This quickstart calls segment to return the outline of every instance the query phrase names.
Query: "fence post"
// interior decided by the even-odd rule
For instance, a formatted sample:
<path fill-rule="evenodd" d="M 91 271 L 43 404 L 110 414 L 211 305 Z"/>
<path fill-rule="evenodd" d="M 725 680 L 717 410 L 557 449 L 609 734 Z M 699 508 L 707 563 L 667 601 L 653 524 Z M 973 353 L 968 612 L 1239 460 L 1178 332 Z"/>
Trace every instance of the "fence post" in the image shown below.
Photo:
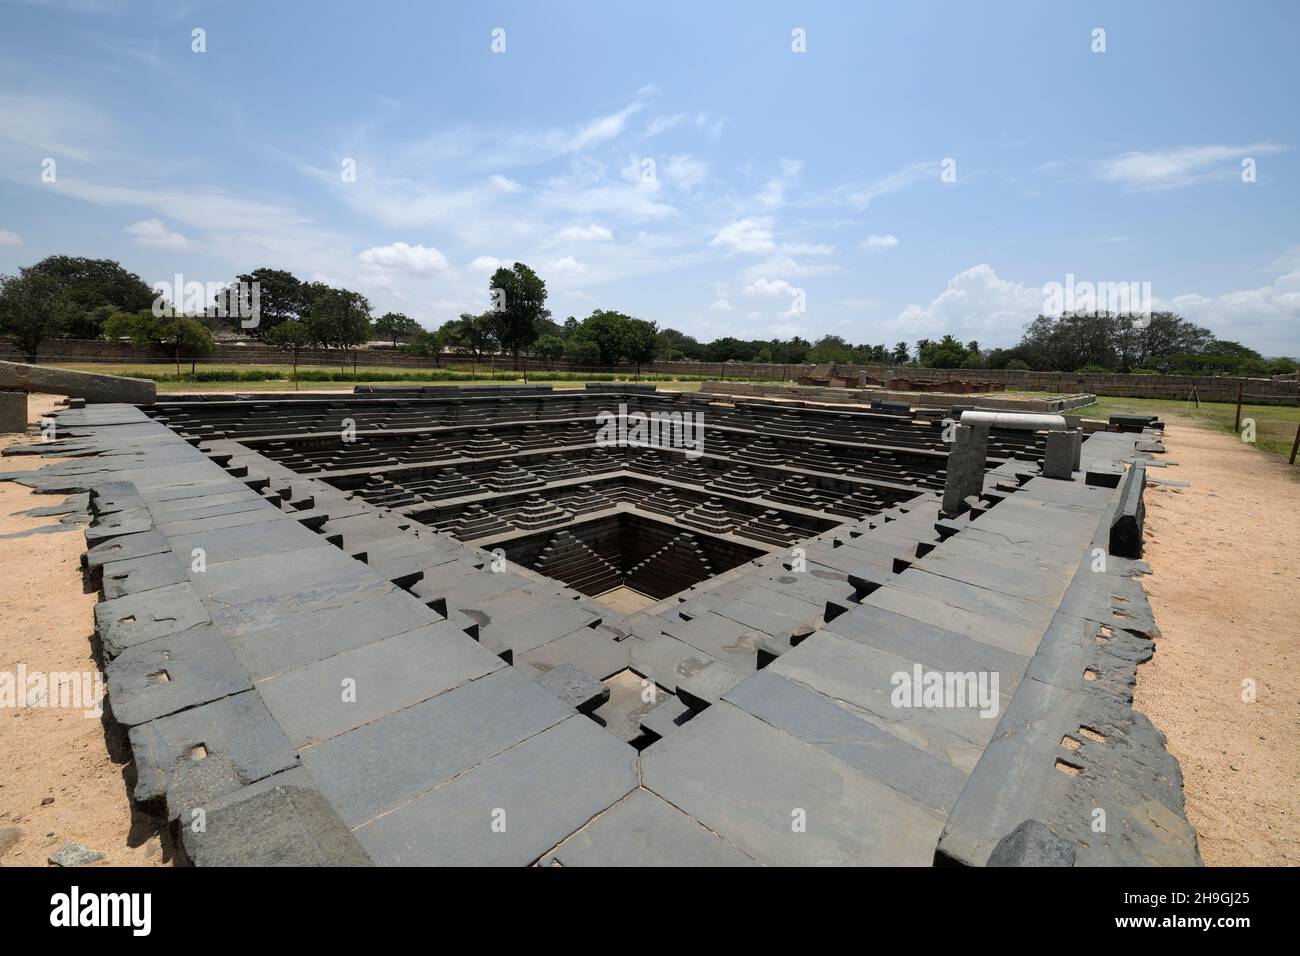
<path fill-rule="evenodd" d="M 1240 434 L 1241 413 L 1244 394 L 1244 382 L 1239 382 L 1235 417 L 1234 432 Z"/>
<path fill-rule="evenodd" d="M 1290 465 L 1294 465 L 1297 457 L 1297 451 L 1300 450 L 1300 423 L 1298 423 L 1296 435 L 1290 455 L 1289 462 Z"/>

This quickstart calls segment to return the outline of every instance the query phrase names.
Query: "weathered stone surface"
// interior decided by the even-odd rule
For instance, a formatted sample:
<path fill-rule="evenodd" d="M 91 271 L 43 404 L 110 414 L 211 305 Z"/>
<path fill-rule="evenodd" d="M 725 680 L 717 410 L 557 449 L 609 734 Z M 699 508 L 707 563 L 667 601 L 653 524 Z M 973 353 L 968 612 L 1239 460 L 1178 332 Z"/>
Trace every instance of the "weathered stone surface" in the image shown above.
<path fill-rule="evenodd" d="M 189 580 L 185 569 L 169 552 L 107 563 L 102 570 L 102 587 L 106 598 L 112 599 L 165 586 L 180 584 Z"/>
<path fill-rule="evenodd" d="M 676 732 L 655 743 L 642 754 L 642 784 L 761 863 L 775 865 L 929 865 L 943 820 L 942 815 L 859 773 L 849 765 L 802 743 L 723 701 L 705 711 Z"/>
<path fill-rule="evenodd" d="M 134 726 L 183 709 L 210 702 L 251 688 L 251 682 L 223 637 L 212 627 L 197 627 L 173 635 L 157 638 L 125 649 L 105 667 L 109 700 L 114 718 L 125 726 Z"/>
<path fill-rule="evenodd" d="M 271 712 L 296 748 L 322 741 L 425 700 L 505 666 L 500 659 L 443 621 L 286 671 L 258 683 L 258 689 Z"/>
<path fill-rule="evenodd" d="M 557 725 L 523 741 L 401 807 L 358 828 L 354 834 L 377 863 L 392 865 L 424 865 L 495 866 L 530 864 L 592 818 L 636 788 L 636 751 L 605 732 L 583 716 L 572 715 Z"/>
<path fill-rule="evenodd" d="M 323 793 L 350 826 L 357 826 L 409 800 L 570 716 L 585 721 L 569 707 L 511 668 L 505 668 L 303 751 L 302 761 Z"/>
<path fill-rule="evenodd" d="M 157 638 L 175 634 L 210 622 L 209 616 L 190 585 L 185 583 L 166 586 L 102 602 L 95 607 L 95 624 L 106 651 L 111 658 L 129 647 Z"/>
<path fill-rule="evenodd" d="M 217 799 L 206 809 L 205 826 L 200 830 L 187 826 L 180 827 L 184 849 L 191 862 L 198 866 L 370 866 L 371 861 L 354 836 L 312 784 L 305 772 L 299 768 L 279 773 Z"/>
<path fill-rule="evenodd" d="M 248 691 L 133 727 L 129 736 L 137 768 L 136 800 L 150 800 L 165 796 L 169 819 L 177 819 L 185 810 L 204 806 L 224 794 L 297 765 L 297 755 L 255 691 Z"/>
<path fill-rule="evenodd" d="M 562 664 L 546 671 L 536 678 L 540 686 L 577 710 L 582 713 L 590 713 L 610 698 L 610 688 L 595 678 L 570 664 Z"/>
<path fill-rule="evenodd" d="M 79 843 L 72 841 L 63 843 L 59 850 L 49 856 L 48 861 L 53 864 L 62 867 L 75 867 L 88 866 L 105 858 L 105 855 L 101 852 L 90 849 Z"/>
<path fill-rule="evenodd" d="M 153 404 L 156 396 L 156 385 L 153 381 L 42 366 L 0 361 L 0 389 L 17 389 L 27 392 L 73 396 L 95 403 Z"/>
<path fill-rule="evenodd" d="M 1075 852 L 1073 845 L 1058 836 L 1041 823 L 1032 819 L 1024 822 L 1000 841 L 989 858 L 987 865 L 991 867 L 1027 867 L 1044 866 L 1067 867 L 1074 866 Z"/>
<path fill-rule="evenodd" d="M 627 797 L 569 838 L 541 861 L 541 865 L 625 867 L 644 866 L 754 866 L 757 862 L 648 790 L 638 788 Z"/>
<path fill-rule="evenodd" d="M 25 391 L 9 390 L 0 387 L 0 434 L 16 433 L 21 434 L 26 433 L 28 425 L 27 406 L 27 396 Z"/>

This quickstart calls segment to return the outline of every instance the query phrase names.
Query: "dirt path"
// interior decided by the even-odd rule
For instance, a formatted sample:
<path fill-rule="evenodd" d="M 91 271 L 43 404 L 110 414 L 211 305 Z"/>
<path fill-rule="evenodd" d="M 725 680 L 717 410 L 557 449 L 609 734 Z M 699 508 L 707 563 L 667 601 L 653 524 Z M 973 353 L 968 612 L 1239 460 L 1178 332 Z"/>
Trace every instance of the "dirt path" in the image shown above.
<path fill-rule="evenodd" d="M 1148 475 L 1190 482 L 1190 488 L 1150 486 L 1147 493 L 1146 556 L 1155 573 L 1144 580 L 1161 634 L 1153 660 L 1139 669 L 1134 703 L 1167 735 L 1169 750 L 1179 759 L 1185 779 L 1187 815 L 1198 832 L 1202 856 L 1208 865 L 1300 865 L 1300 748 L 1295 739 L 1300 720 L 1300 579 L 1300 486 L 1285 465 L 1225 434 L 1194 427 L 1171 424 L 1166 433 L 1167 458 L 1179 466 L 1150 470 Z M 1254 682 L 1254 701 L 1243 701 L 1244 681 Z"/>
<path fill-rule="evenodd" d="M 60 706 L 73 699 L 56 691 L 28 706 L 0 705 L 0 866 L 46 866 L 49 855 L 71 840 L 106 855 L 98 865 L 159 865 L 167 860 L 155 821 L 133 810 L 123 772 L 127 771 L 125 744 L 114 731 L 115 761 L 101 718 L 86 716 L 81 706 Z M 55 532 L 3 537 L 45 526 L 59 526 L 59 517 L 29 517 L 15 512 L 61 504 L 64 496 L 36 494 L 19 485 L 5 481 L 0 484 L 0 673 L 18 677 L 20 664 L 28 673 L 94 674 L 99 670 L 92 657 L 93 611 L 98 595 L 84 592 L 79 562 L 85 543 L 80 525 Z M 0 457 L 0 471 L 24 471 L 54 461 L 23 456 Z M 60 401 L 52 396 L 32 395 L 29 402 L 29 419 L 34 421 Z M 33 440 L 28 436 L 0 435 L 0 447 Z"/>

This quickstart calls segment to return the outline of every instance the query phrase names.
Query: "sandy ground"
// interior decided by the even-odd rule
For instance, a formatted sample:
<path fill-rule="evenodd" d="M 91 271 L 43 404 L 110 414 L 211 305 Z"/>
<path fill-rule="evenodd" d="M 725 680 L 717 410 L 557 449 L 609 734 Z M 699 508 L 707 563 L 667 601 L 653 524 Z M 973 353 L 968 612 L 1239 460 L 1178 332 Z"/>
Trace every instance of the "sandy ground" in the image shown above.
<path fill-rule="evenodd" d="M 1300 566 L 1295 557 L 1300 534 L 1300 485 L 1285 462 L 1264 455 L 1229 435 L 1195 427 L 1171 425 L 1166 432 L 1167 458 L 1179 466 L 1149 470 L 1150 475 L 1189 482 L 1190 488 L 1148 487 L 1145 556 L 1155 573 L 1143 579 L 1161 632 L 1153 660 L 1139 669 L 1134 703 L 1167 735 L 1169 750 L 1179 759 L 1185 780 L 1187 815 L 1197 830 L 1203 859 L 1209 865 L 1300 865 L 1300 748 L 1295 741 L 1300 719 Z M 1254 682 L 1254 700 L 1242 700 L 1247 680 Z"/>
<path fill-rule="evenodd" d="M 28 707 L 0 706 L 0 866 L 47 865 L 49 855 L 71 840 L 106 855 L 97 865 L 162 865 L 171 857 L 170 839 L 160 834 L 158 821 L 132 809 L 127 780 L 133 783 L 125 741 L 119 731 L 106 732 L 102 718 L 85 716 L 83 708 L 60 706 L 57 691 Z M 59 525 L 59 517 L 29 517 L 13 513 L 62 503 L 63 496 L 39 495 L 11 482 L 0 483 L 0 672 L 17 676 L 20 663 L 28 673 L 95 673 L 99 669 L 92 656 L 93 610 L 98 595 L 85 592 L 79 560 L 85 546 L 81 525 L 62 532 L 2 537 L 42 526 Z M 26 471 L 55 459 L 14 456 L 0 458 L 0 471 Z M 29 401 L 29 419 L 34 421 L 61 401 L 53 396 L 33 395 Z M 27 436 L 0 436 L 0 447 L 33 440 Z"/>

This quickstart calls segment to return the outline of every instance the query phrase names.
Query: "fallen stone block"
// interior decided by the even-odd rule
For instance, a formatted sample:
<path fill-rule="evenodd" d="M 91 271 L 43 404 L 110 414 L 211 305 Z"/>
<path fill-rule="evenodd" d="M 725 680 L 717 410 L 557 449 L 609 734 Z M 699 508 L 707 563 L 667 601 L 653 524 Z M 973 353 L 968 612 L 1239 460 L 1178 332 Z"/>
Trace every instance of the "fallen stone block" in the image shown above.
<path fill-rule="evenodd" d="M 998 843 L 989 858 L 987 867 L 1034 867 L 1039 866 L 1072 867 L 1075 859 L 1075 850 L 1072 844 L 1058 836 L 1040 822 L 1030 819 L 1021 824 Z"/>
<path fill-rule="evenodd" d="M 18 389 L 24 391 L 77 397 L 92 403 L 119 403 L 143 405 L 153 404 L 156 398 L 156 386 L 154 381 L 78 371 L 45 366 L 0 361 L 0 389 Z"/>

